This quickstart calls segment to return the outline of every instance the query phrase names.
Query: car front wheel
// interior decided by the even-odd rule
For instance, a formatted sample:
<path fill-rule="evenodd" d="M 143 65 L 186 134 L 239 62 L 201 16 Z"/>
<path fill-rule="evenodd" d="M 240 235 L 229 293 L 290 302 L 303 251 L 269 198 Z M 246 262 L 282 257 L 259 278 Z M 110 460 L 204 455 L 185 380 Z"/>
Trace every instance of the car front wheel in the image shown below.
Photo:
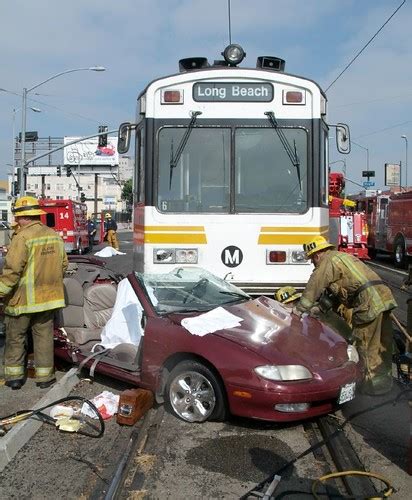
<path fill-rule="evenodd" d="M 180 363 L 172 370 L 169 376 L 166 388 L 167 403 L 173 413 L 183 420 L 191 423 L 198 422 L 200 423 L 209 420 L 215 420 L 220 421 L 225 419 L 227 414 L 227 407 L 225 394 L 220 381 L 216 375 L 206 366 L 196 361 L 189 360 Z"/>

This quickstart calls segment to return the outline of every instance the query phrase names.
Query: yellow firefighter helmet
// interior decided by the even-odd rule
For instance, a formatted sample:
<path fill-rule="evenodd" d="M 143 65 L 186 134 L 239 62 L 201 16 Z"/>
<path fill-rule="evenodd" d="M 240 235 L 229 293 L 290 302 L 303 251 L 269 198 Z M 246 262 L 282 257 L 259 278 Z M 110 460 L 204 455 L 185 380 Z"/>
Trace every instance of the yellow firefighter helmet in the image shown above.
<path fill-rule="evenodd" d="M 106 220 L 107 219 L 112 217 L 110 213 L 106 213 L 105 216 Z"/>
<path fill-rule="evenodd" d="M 306 253 L 306 258 L 308 258 L 313 254 L 319 251 L 329 248 L 334 248 L 334 245 L 330 243 L 322 236 L 318 235 L 309 242 L 304 244 L 303 245 L 303 249 Z"/>
<path fill-rule="evenodd" d="M 24 196 L 17 199 L 15 204 L 12 210 L 15 217 L 28 216 L 34 216 L 43 215 L 47 213 L 39 207 L 39 200 L 34 197 L 30 196 Z"/>
<path fill-rule="evenodd" d="M 284 304 L 286 304 L 296 300 L 300 298 L 302 294 L 297 292 L 295 288 L 291 286 L 285 286 L 283 287 L 282 287 L 276 292 L 275 297 L 276 300 Z"/>

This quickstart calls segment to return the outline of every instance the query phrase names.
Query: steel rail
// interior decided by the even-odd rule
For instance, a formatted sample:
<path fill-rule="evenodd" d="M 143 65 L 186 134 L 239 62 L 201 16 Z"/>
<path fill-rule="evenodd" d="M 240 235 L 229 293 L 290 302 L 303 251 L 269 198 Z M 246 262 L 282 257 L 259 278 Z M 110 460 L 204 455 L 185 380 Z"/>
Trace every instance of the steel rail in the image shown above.
<path fill-rule="evenodd" d="M 257 498 L 268 500 L 274 499 L 272 488 L 273 479 L 277 477 L 301 458 L 312 453 L 318 462 L 323 462 L 325 473 L 349 471 L 358 471 L 367 472 L 341 427 L 329 415 L 303 425 L 311 446 L 300 455 L 296 457 L 275 473 L 260 483 L 252 490 L 242 496 L 240 500 L 251 500 Z M 323 485 L 329 498 L 335 497 L 338 489 L 339 495 L 348 495 L 352 498 L 361 498 L 376 497 L 377 491 L 372 481 L 367 477 L 363 477 L 361 481 L 351 477 L 345 477 L 332 484 Z M 278 479 L 277 485 L 282 479 Z M 283 495 L 288 492 L 283 491 Z"/>

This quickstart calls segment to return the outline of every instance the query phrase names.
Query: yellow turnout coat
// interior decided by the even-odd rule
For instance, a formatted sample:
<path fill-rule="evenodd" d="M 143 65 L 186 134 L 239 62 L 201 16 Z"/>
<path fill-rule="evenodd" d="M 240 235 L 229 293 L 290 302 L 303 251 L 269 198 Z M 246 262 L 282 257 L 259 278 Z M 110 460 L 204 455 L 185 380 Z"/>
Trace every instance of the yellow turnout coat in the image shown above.
<path fill-rule="evenodd" d="M 63 276 L 68 264 L 68 260 L 61 237 L 54 231 L 36 219 L 28 225 L 20 228 L 19 232 L 12 239 L 3 270 L 0 276 L 0 297 L 6 297 L 5 313 L 12 316 L 18 316 L 23 314 L 40 312 L 65 307 L 63 284 Z"/>

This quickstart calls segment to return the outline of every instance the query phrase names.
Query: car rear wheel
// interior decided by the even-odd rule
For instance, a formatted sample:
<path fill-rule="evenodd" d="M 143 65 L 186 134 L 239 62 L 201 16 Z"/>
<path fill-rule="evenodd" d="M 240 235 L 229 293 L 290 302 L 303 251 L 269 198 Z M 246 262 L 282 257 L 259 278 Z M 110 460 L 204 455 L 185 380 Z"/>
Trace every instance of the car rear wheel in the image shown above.
<path fill-rule="evenodd" d="M 404 239 L 401 237 L 395 241 L 394 250 L 394 259 L 395 267 L 402 268 L 406 268 L 406 261 L 407 259 L 406 254 L 405 243 Z"/>
<path fill-rule="evenodd" d="M 216 375 L 206 366 L 194 360 L 189 360 L 180 363 L 172 370 L 169 376 L 166 387 L 166 393 L 167 403 L 172 412 L 181 419 L 191 423 L 198 422 L 204 422 L 208 420 L 220 421 L 226 419 L 227 411 L 226 397 L 220 381 Z"/>

